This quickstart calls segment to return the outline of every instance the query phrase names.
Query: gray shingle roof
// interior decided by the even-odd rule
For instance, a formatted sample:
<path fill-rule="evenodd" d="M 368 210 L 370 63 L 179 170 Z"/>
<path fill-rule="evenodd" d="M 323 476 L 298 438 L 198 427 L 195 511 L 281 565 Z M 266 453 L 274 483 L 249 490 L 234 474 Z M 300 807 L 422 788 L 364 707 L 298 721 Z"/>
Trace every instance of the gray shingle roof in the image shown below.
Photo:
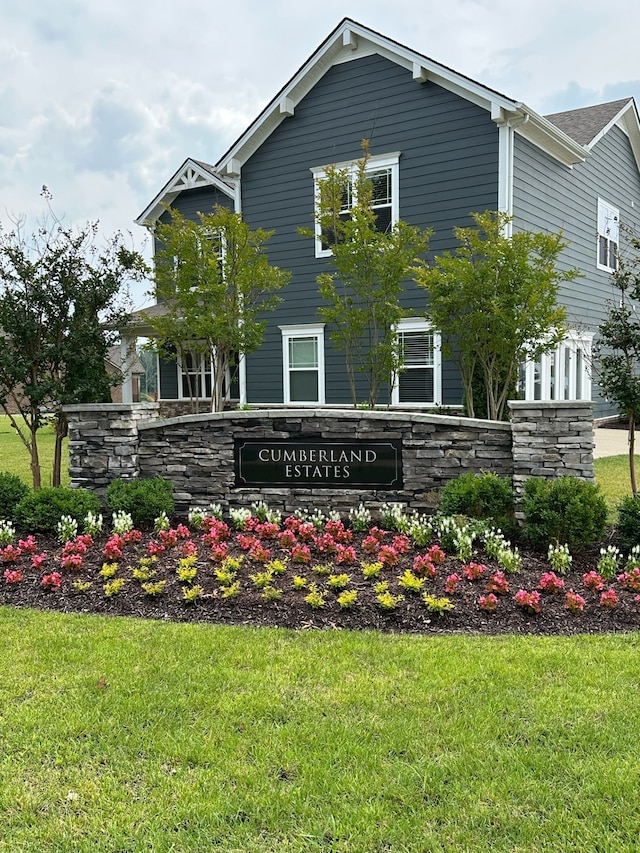
<path fill-rule="evenodd" d="M 592 106 L 548 115 L 544 117 L 581 145 L 588 145 L 609 123 L 632 98 L 627 98 Z"/>

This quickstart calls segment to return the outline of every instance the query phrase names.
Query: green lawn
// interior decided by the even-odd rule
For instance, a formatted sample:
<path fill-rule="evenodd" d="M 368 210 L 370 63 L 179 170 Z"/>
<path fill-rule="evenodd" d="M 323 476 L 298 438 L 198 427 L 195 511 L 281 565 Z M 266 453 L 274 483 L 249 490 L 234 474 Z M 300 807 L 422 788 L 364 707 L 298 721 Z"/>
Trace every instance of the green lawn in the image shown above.
<path fill-rule="evenodd" d="M 145 851 L 183 853 L 199 851 L 342 851 L 346 853 L 460 851 L 554 851 L 636 851 L 640 828 L 640 801 L 632 795 L 640 783 L 637 731 L 639 637 L 635 635 L 562 638 L 490 638 L 393 636 L 375 633 L 309 632 L 171 624 L 0 609 L 3 654 L 0 660 L 0 798 L 3 818 L 0 852 Z"/>
<path fill-rule="evenodd" d="M 0 470 L 8 471 L 17 475 L 28 485 L 32 486 L 32 480 L 29 454 L 6 415 L 1 415 L 0 420 Z M 42 485 L 51 485 L 53 456 L 54 450 L 54 434 L 53 429 L 46 427 L 38 432 L 38 443 L 42 475 Z M 68 444 L 65 440 L 63 448 L 63 457 L 61 477 L 64 485 L 68 485 Z"/>

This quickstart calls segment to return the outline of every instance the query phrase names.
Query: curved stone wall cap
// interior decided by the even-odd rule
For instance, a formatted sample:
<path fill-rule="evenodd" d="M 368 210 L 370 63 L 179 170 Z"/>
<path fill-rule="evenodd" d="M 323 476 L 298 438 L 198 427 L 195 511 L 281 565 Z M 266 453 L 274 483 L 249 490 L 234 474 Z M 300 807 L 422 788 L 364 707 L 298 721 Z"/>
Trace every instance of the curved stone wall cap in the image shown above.
<path fill-rule="evenodd" d="M 69 404 L 62 406 L 62 410 L 66 413 L 99 412 L 139 412 L 146 412 L 157 411 L 159 408 L 159 403 L 155 402 L 150 402 L 146 403 L 100 403 L 78 404 Z"/>

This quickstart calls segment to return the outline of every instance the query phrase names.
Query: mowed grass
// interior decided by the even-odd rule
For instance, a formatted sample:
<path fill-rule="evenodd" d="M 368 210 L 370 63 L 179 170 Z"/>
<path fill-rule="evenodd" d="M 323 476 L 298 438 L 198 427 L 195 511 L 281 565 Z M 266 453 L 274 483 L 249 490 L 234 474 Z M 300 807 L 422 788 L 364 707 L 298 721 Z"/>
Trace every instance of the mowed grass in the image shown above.
<path fill-rule="evenodd" d="M 371 851 L 493 851 L 610 851 L 636 853 L 640 827 L 637 715 L 640 638 L 636 635 L 528 638 L 432 637 L 199 626 L 3 609 L 0 614 L 3 654 L 0 659 L 0 799 L 3 817 L 0 851 L 74 851 L 233 852 Z"/>
<path fill-rule="evenodd" d="M 0 420 L 0 470 L 18 475 L 27 485 L 32 486 L 32 477 L 30 465 L 30 456 L 25 446 L 12 426 L 10 420 L 6 415 L 1 415 Z M 38 431 L 38 446 L 42 476 L 42 485 L 51 485 L 55 435 L 53 429 L 49 427 L 45 427 Z M 62 485 L 68 485 L 69 481 L 68 472 L 68 443 L 65 439 L 63 447 L 63 456 L 61 472 Z"/>
<path fill-rule="evenodd" d="M 0 609 L 0 853 L 102 853 L 195 853 L 217 850 L 233 853 L 332 851 L 339 853 L 522 853 L 569 852 L 636 853 L 640 828 L 638 719 L 640 638 L 636 635 L 558 637 L 426 637 L 205 626 Z M 596 461 L 597 477 L 610 501 L 614 479 L 625 489 L 626 457 Z M 0 468 L 16 472 L 21 446 L 0 422 Z M 31 482 L 25 451 L 24 477 Z"/>

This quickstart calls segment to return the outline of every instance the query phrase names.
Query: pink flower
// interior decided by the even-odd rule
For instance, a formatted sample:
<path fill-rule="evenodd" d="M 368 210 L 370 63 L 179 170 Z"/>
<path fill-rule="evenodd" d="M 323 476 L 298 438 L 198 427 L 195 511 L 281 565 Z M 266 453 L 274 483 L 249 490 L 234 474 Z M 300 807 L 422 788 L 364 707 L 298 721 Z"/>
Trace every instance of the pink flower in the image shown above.
<path fill-rule="evenodd" d="M 584 598 L 571 589 L 566 593 L 565 600 L 565 608 L 575 614 L 581 613 L 584 609 L 586 603 Z"/>
<path fill-rule="evenodd" d="M 363 539 L 362 544 L 362 549 L 365 553 L 370 554 L 375 554 L 379 550 L 380 544 L 380 540 L 373 535 L 369 535 Z"/>
<path fill-rule="evenodd" d="M 40 569 L 47 558 L 47 554 L 43 551 L 41 554 L 33 554 L 31 564 L 32 568 L 36 569 Z"/>
<path fill-rule="evenodd" d="M 478 564 L 473 561 L 462 567 L 462 571 L 465 578 L 471 581 L 481 579 L 488 569 L 484 564 Z"/>
<path fill-rule="evenodd" d="M 204 526 L 208 527 L 210 533 L 217 539 L 226 539 L 229 537 L 230 533 L 228 525 L 224 522 L 213 517 L 206 517 L 203 522 Z"/>
<path fill-rule="evenodd" d="M 30 554 L 34 554 L 37 549 L 37 544 L 35 539 L 33 535 L 29 535 L 26 540 L 19 539 L 18 546 L 23 553 Z"/>
<path fill-rule="evenodd" d="M 541 613 L 541 600 L 540 593 L 536 591 L 529 592 L 523 589 L 519 589 L 515 596 L 515 603 L 529 613 Z"/>
<path fill-rule="evenodd" d="M 494 593 L 499 595 L 503 595 L 509 592 L 509 583 L 504 571 L 496 571 L 489 579 L 487 583 L 486 588 L 489 593 Z"/>
<path fill-rule="evenodd" d="M 255 531 L 260 538 L 271 539 L 275 539 L 279 532 L 279 526 L 272 522 L 264 522 L 256 527 Z"/>
<path fill-rule="evenodd" d="M 618 601 L 618 597 L 616 593 L 613 589 L 609 589 L 601 592 L 600 599 L 600 606 L 606 609 L 614 609 L 617 605 Z"/>
<path fill-rule="evenodd" d="M 158 537 L 163 545 L 166 547 L 172 547 L 177 546 L 178 540 L 178 532 L 174 529 L 170 529 L 168 530 L 162 530 L 158 531 Z"/>
<path fill-rule="evenodd" d="M 83 558 L 81 554 L 68 554 L 62 557 L 61 564 L 64 569 L 73 570 L 77 570 L 82 567 L 83 562 Z"/>
<path fill-rule="evenodd" d="M 456 573 L 453 573 L 446 577 L 445 584 L 445 592 L 448 594 L 454 594 L 457 590 L 458 585 L 460 580 L 460 575 Z M 414 570 L 415 573 L 415 567 Z"/>
<path fill-rule="evenodd" d="M 299 538 L 303 541 L 308 542 L 312 542 L 316 532 L 314 525 L 310 522 L 302 522 L 299 526 L 297 531 Z"/>
<path fill-rule="evenodd" d="M 346 529 L 341 521 L 328 520 L 325 525 L 325 531 L 333 537 L 335 541 L 344 544 L 348 544 L 352 541 L 353 535 L 351 529 Z"/>
<path fill-rule="evenodd" d="M 249 551 L 253 547 L 257 544 L 259 540 L 255 536 L 251 535 L 242 534 L 238 534 L 236 538 L 237 543 L 239 547 L 243 550 Z"/>
<path fill-rule="evenodd" d="M 356 562 L 357 556 L 353 546 L 346 546 L 339 544 L 336 547 L 336 551 L 334 560 L 337 565 L 352 565 Z"/>
<path fill-rule="evenodd" d="M 480 609 L 489 612 L 494 612 L 497 608 L 498 600 L 495 594 L 489 593 L 490 594 L 483 595 L 479 597 L 478 602 Z"/>
<path fill-rule="evenodd" d="M 293 562 L 296 563 L 307 564 L 311 562 L 311 555 L 310 548 L 306 545 L 302 545 L 298 544 L 293 547 L 291 551 L 291 557 Z"/>
<path fill-rule="evenodd" d="M 385 566 L 394 566 L 398 564 L 399 558 L 397 551 L 392 546 L 382 545 L 378 552 L 378 560 Z"/>
<path fill-rule="evenodd" d="M 263 563 L 267 562 L 270 558 L 270 550 L 266 548 L 258 541 L 256 542 L 249 551 L 248 557 L 255 561 Z"/>
<path fill-rule="evenodd" d="M 278 542 L 281 548 L 285 550 L 288 550 L 292 548 L 296 545 L 297 541 L 295 534 L 291 529 L 287 529 L 278 535 Z"/>
<path fill-rule="evenodd" d="M 46 589 L 51 590 L 57 589 L 60 587 L 62 578 L 59 572 L 55 571 L 44 575 L 41 581 L 41 585 Z"/>
<path fill-rule="evenodd" d="M 437 572 L 436 568 L 431 559 L 429 553 L 421 555 L 415 555 L 413 562 L 413 570 L 416 575 L 432 578 L 436 577 Z"/>
<path fill-rule="evenodd" d="M 221 563 L 227 556 L 227 544 L 225 543 L 214 544 L 211 551 L 210 558 L 213 562 L 217 563 Z"/>
<path fill-rule="evenodd" d="M 18 558 L 21 554 L 21 549 L 9 543 L 4 549 L 0 548 L 0 561 L 4 563 L 16 562 Z"/>
<path fill-rule="evenodd" d="M 403 554 L 408 553 L 411 547 L 411 543 L 409 539 L 406 535 L 399 535 L 394 537 L 392 544 L 392 547 L 396 550 L 398 554 Z"/>
<path fill-rule="evenodd" d="M 604 579 L 594 569 L 583 575 L 583 583 L 586 588 L 596 591 L 600 591 L 604 589 Z"/>
<path fill-rule="evenodd" d="M 185 557 L 191 556 L 197 553 L 197 547 L 196 543 L 191 540 L 185 541 L 180 548 L 181 554 Z"/>
<path fill-rule="evenodd" d="M 316 549 L 319 553 L 331 554 L 336 552 L 337 548 L 337 543 L 332 534 L 328 532 L 323 534 L 319 534 L 315 536 L 313 541 Z"/>
<path fill-rule="evenodd" d="M 146 550 L 148 556 L 158 556 L 165 552 L 165 546 L 154 541 L 150 541 L 147 545 Z"/>
<path fill-rule="evenodd" d="M 445 553 L 439 545 L 435 544 L 428 549 L 428 553 L 430 558 L 433 563 L 437 565 L 443 563 L 445 559 Z"/>
<path fill-rule="evenodd" d="M 14 570 L 7 568 L 4 572 L 5 583 L 17 583 L 23 580 L 23 575 L 22 571 L 18 569 Z"/>
<path fill-rule="evenodd" d="M 189 529 L 185 524 L 179 523 L 176 528 L 175 531 L 179 539 L 189 539 L 190 533 Z"/>
<path fill-rule="evenodd" d="M 109 540 L 105 544 L 103 551 L 104 556 L 109 560 L 116 561 L 122 557 L 125 543 L 121 536 L 117 534 L 113 534 Z"/>
<path fill-rule="evenodd" d="M 638 592 L 640 592 L 640 568 L 636 567 L 630 572 L 624 572 L 617 577 L 618 582 L 623 588 Z"/>
<path fill-rule="evenodd" d="M 538 586 L 538 589 L 554 594 L 564 590 L 564 581 L 552 571 L 542 573 Z"/>
<path fill-rule="evenodd" d="M 137 544 L 141 542 L 143 537 L 141 531 L 134 529 L 130 531 L 123 534 L 122 535 L 123 542 L 126 544 Z"/>

